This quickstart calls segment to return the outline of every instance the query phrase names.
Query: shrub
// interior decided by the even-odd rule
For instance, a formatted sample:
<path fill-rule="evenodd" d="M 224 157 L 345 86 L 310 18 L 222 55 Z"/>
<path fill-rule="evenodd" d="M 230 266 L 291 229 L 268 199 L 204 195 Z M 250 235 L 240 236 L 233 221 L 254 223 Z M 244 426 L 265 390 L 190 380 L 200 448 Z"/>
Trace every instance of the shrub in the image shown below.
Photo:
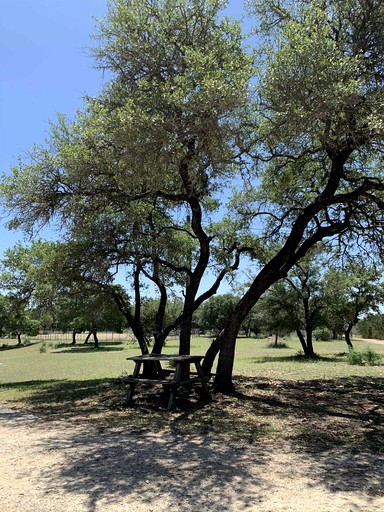
<path fill-rule="evenodd" d="M 275 342 L 271 342 L 267 344 L 267 348 L 278 348 L 280 349 L 285 348 L 289 348 L 288 344 L 284 342 L 277 342 L 277 345 Z"/>
<path fill-rule="evenodd" d="M 381 364 L 382 356 L 370 348 L 368 348 L 360 352 L 355 350 L 350 351 L 347 358 L 348 364 L 353 365 L 359 365 L 363 366 L 364 365 L 373 366 Z"/>
<path fill-rule="evenodd" d="M 39 352 L 42 353 L 46 353 L 47 351 L 47 345 L 45 341 L 43 341 L 39 349 Z"/>
<path fill-rule="evenodd" d="M 376 352 L 370 348 L 367 348 L 364 353 L 366 360 L 366 364 L 370 366 L 373 366 L 381 364 L 382 356 L 382 355 Z"/>
<path fill-rule="evenodd" d="M 319 328 L 315 329 L 314 334 L 315 339 L 319 341 L 328 341 L 332 339 L 332 334 L 331 330 L 325 327 L 321 327 L 323 328 Z"/>

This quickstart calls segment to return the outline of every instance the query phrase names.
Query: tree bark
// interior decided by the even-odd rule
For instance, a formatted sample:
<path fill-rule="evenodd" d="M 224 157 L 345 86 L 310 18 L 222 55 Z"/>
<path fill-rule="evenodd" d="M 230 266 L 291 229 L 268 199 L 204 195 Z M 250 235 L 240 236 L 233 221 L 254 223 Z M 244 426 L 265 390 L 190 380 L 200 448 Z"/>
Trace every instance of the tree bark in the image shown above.
<path fill-rule="evenodd" d="M 345 340 L 349 350 L 353 350 L 354 348 L 351 339 L 351 332 L 354 324 L 350 322 L 347 326 L 345 330 L 344 329 Z"/>
<path fill-rule="evenodd" d="M 72 332 L 72 340 L 71 345 L 75 345 L 76 343 L 76 335 L 78 332 L 75 328 Z"/>
<path fill-rule="evenodd" d="M 277 348 L 278 346 L 278 341 L 279 335 L 278 331 L 276 331 L 275 336 L 274 348 Z"/>
<path fill-rule="evenodd" d="M 303 334 L 300 330 L 296 330 L 297 335 L 302 346 L 305 357 L 314 358 L 315 354 L 313 349 L 312 334 L 312 330 L 309 328 L 310 329 L 306 330 L 307 339 L 305 338 Z"/>
<path fill-rule="evenodd" d="M 99 348 L 99 341 L 97 336 L 97 332 L 98 331 L 94 330 L 92 332 L 94 340 L 94 348 Z"/>
<path fill-rule="evenodd" d="M 226 394 L 234 393 L 235 389 L 232 379 L 235 351 L 236 341 L 240 326 L 243 319 L 240 315 L 236 317 L 233 313 L 230 321 L 218 337 L 218 342 L 220 346 L 219 358 L 217 368 L 217 372 L 214 383 L 215 390 Z"/>
<path fill-rule="evenodd" d="M 219 334 L 212 342 L 210 346 L 207 351 L 203 360 L 202 368 L 205 375 L 209 375 L 211 374 L 214 362 L 215 359 L 220 350 L 220 337 L 221 333 L 219 333 Z"/>
<path fill-rule="evenodd" d="M 304 355 L 308 356 L 308 349 L 305 338 L 302 333 L 298 328 L 296 331 L 296 333 L 297 335 L 301 344 L 304 354 Z"/>
<path fill-rule="evenodd" d="M 306 334 L 307 338 L 306 340 L 307 344 L 308 352 L 307 356 L 313 358 L 315 355 L 313 345 L 313 330 L 312 325 L 308 325 L 306 329 Z"/>

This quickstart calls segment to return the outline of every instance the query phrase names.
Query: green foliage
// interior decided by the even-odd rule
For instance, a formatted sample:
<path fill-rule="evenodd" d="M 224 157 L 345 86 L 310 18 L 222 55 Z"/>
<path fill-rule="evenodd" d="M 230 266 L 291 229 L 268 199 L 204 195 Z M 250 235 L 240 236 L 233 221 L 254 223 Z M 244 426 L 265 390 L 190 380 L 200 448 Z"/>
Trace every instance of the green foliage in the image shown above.
<path fill-rule="evenodd" d="M 369 314 L 359 322 L 357 327 L 359 334 L 362 338 L 380 339 L 384 339 L 384 314 Z"/>
<path fill-rule="evenodd" d="M 332 332 L 329 328 L 325 327 L 318 327 L 318 328 L 314 330 L 313 334 L 315 339 L 321 341 L 328 341 L 332 339 Z"/>
<path fill-rule="evenodd" d="M 156 316 L 158 315 L 159 305 L 159 299 L 155 298 L 149 298 L 144 300 L 141 307 L 141 322 L 143 331 L 146 337 L 151 338 L 154 334 L 156 323 Z M 182 313 L 183 301 L 177 298 L 167 302 L 165 309 L 164 322 L 167 325 L 172 323 Z"/>
<path fill-rule="evenodd" d="M 376 366 L 381 364 L 382 355 L 376 352 L 369 347 L 362 351 L 351 350 L 347 356 L 348 364 L 353 365 L 357 365 L 362 366 L 366 365 L 371 366 Z"/>
<path fill-rule="evenodd" d="M 270 288 L 262 298 L 252 312 L 255 316 L 255 323 L 261 331 L 269 334 L 273 334 L 277 333 L 281 335 L 294 331 L 297 327 L 297 318 L 296 313 L 298 305 L 297 298 L 287 286 L 282 281 Z"/>
<path fill-rule="evenodd" d="M 353 260 L 349 260 L 343 265 L 339 267 L 333 265 L 326 269 L 324 280 L 326 312 L 328 325 L 337 331 L 342 332 L 349 325 L 355 325 L 362 316 L 373 311 L 377 311 L 384 298 L 384 289 L 381 281 L 382 275 L 382 268 L 376 264 L 372 264 L 359 257 L 355 256 Z"/>
<path fill-rule="evenodd" d="M 231 294 L 225 294 L 212 297 L 204 303 L 198 311 L 196 317 L 196 321 L 201 329 L 209 331 L 219 332 L 224 326 L 230 314 L 233 310 L 238 300 L 237 297 Z"/>
<path fill-rule="evenodd" d="M 113 214 L 129 207 L 132 222 L 144 219 L 146 207 L 157 194 L 164 199 L 164 209 L 175 207 L 166 200 L 185 204 L 186 193 L 202 198 L 221 184 L 235 157 L 236 143 L 244 130 L 239 123 L 248 102 L 248 81 L 253 72 L 252 60 L 243 49 L 243 39 L 239 22 L 218 17 L 218 13 L 225 4 L 221 1 L 190 0 L 186 1 L 116 0 L 111 2 L 106 19 L 100 21 L 98 44 L 94 52 L 96 63 L 113 77 L 99 96 L 87 99 L 84 110 L 79 112 L 73 124 L 60 115 L 56 124 L 52 126 L 48 148 L 36 148 L 30 161 L 14 169 L 12 176 L 3 176 L 2 190 L 8 204 L 23 212 L 23 216 L 14 217 L 12 224 L 29 230 L 37 224 L 60 218 L 63 226 L 85 231 L 88 221 L 97 212 L 108 210 Z M 189 175 L 180 176 L 181 166 Z"/>

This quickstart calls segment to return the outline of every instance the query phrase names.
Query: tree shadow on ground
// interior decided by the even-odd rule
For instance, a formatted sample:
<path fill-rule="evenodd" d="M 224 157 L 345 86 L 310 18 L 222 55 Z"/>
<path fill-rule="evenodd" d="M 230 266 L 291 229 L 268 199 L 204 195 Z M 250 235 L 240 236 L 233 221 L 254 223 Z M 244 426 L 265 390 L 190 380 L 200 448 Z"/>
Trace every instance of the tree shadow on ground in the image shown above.
<path fill-rule="evenodd" d="M 341 445 L 357 450 L 361 449 L 376 452 L 384 453 L 384 378 L 376 377 L 350 377 L 328 380 L 296 381 L 271 381 L 267 379 L 242 378 L 235 396 L 243 405 L 247 404 L 253 417 L 272 418 L 279 427 L 291 429 L 290 439 L 306 449 L 314 448 L 317 452 Z"/>
<path fill-rule="evenodd" d="M 37 344 L 39 342 L 22 342 L 21 344 L 17 344 L 9 345 L 6 343 L 4 343 L 0 344 L 0 351 L 5 351 L 17 349 L 27 348 Z"/>
<path fill-rule="evenodd" d="M 39 476 L 39 483 L 55 495 L 73 495 L 87 500 L 87 511 L 92 512 L 106 508 L 111 511 L 116 503 L 116 510 L 134 510 L 136 505 L 142 510 L 155 510 L 160 495 L 164 509 L 186 512 L 209 512 L 258 510 L 258 504 L 289 480 L 305 481 L 305 487 L 299 489 L 310 496 L 311 488 L 326 486 L 331 493 L 343 492 L 349 494 L 351 504 L 356 493 L 363 493 L 368 499 L 381 496 L 384 483 L 384 458 L 370 453 L 355 453 L 343 448 L 336 448 L 318 453 L 314 451 L 298 450 L 283 453 L 282 464 L 289 465 L 284 472 L 278 465 L 280 445 L 271 446 L 261 443 L 249 445 L 211 436 L 181 435 L 173 433 L 156 434 L 125 429 L 91 429 L 87 431 L 78 429 L 43 437 L 37 447 L 40 452 L 50 453 L 55 461 L 55 452 L 60 453 L 63 462 L 53 463 Z"/>
<path fill-rule="evenodd" d="M 27 408 L 31 409 L 38 414 L 43 414 L 47 420 L 53 419 L 64 418 L 79 415 L 90 415 L 99 409 L 96 398 L 102 396 L 111 388 L 111 379 L 96 379 L 94 380 L 80 380 L 76 381 L 64 380 L 46 380 L 26 381 L 2 384 L 1 386 L 6 389 L 25 392 L 28 396 L 23 396 L 20 400 Z M 12 403 L 18 403 L 17 400 Z"/>
<path fill-rule="evenodd" d="M 353 450 L 384 453 L 384 378 L 362 377 L 339 378 L 331 380 L 291 381 L 241 377 L 236 380 L 237 392 L 231 396 L 214 393 L 212 402 L 208 403 L 201 394 L 198 386 L 186 390 L 182 388 L 177 391 L 174 413 L 167 412 L 169 391 L 157 386 L 137 385 L 132 408 L 125 405 L 127 388 L 119 379 L 105 379 L 74 381 L 38 381 L 4 384 L 9 389 L 28 391 L 27 396 L 21 399 L 29 408 L 41 413 L 48 419 L 79 417 L 95 421 L 96 416 L 103 425 L 122 425 L 159 430 L 166 429 L 174 433 L 199 434 L 210 433 L 219 437 L 225 434 L 234 439 L 240 439 L 252 444 L 262 439 L 267 442 L 285 439 L 305 450 L 320 452 L 340 446 Z"/>
<path fill-rule="evenodd" d="M 102 433 L 97 436 L 82 434 L 63 440 L 54 440 L 51 447 L 44 444 L 43 449 L 60 449 L 66 451 L 66 463 L 64 467 L 52 468 L 43 476 L 47 486 L 51 490 L 58 486 L 68 493 L 87 495 L 89 512 L 100 508 L 103 502 L 110 503 L 123 499 L 129 507 L 135 508 L 135 503 L 148 506 L 148 510 L 152 510 L 152 504 L 158 500 L 160 495 L 163 503 L 167 503 L 169 510 L 182 510 L 183 512 L 245 510 L 259 500 L 259 490 L 268 486 L 268 480 L 260 470 L 258 482 L 250 467 L 244 448 L 222 443 L 206 437 L 177 436 L 170 434 L 164 436 L 146 435 L 142 436 Z M 267 454 L 260 451 L 258 458 L 252 463 L 260 467 L 264 465 Z M 247 481 L 253 481 L 252 488 L 243 484 Z"/>
<path fill-rule="evenodd" d="M 287 362 L 298 363 L 310 363 L 315 364 L 322 361 L 327 362 L 336 362 L 345 363 L 345 358 L 343 352 L 342 356 L 337 355 L 332 355 L 322 356 L 318 355 L 313 358 L 311 358 L 301 354 L 299 354 L 284 356 L 279 354 L 277 355 L 254 357 L 250 358 L 250 362 L 253 364 L 271 363 L 283 363 Z"/>
<path fill-rule="evenodd" d="M 74 345 L 70 343 L 65 343 L 55 344 L 54 348 L 59 350 L 54 350 L 53 353 L 70 353 L 74 354 L 81 353 L 87 353 L 90 351 L 101 351 L 105 352 L 114 351 L 124 351 L 124 343 L 120 341 L 103 341 L 99 342 L 99 346 L 96 348 L 93 341 L 89 341 L 88 343 L 78 343 Z"/>
<path fill-rule="evenodd" d="M 283 445 L 291 450 L 300 471 L 314 485 L 325 486 L 330 492 L 361 493 L 374 497 L 383 496 L 384 482 L 384 378 L 359 377 L 306 381 L 285 381 L 243 377 L 237 379 L 237 393 L 231 396 L 216 394 L 207 406 L 195 392 L 179 391 L 174 412 L 166 412 L 167 396 L 144 386 L 137 390 L 135 406 L 127 409 L 123 407 L 126 389 L 116 380 L 107 379 L 90 381 L 33 381 L 5 385 L 31 390 L 26 404 L 45 419 L 63 420 L 80 425 L 83 432 L 53 440 L 50 449 L 66 450 L 66 463 L 51 469 L 43 476 L 48 489 L 59 487 L 68 493 L 87 495 L 91 512 L 114 500 L 127 499 L 127 507 L 136 501 L 149 509 L 160 493 L 169 504 L 169 510 L 195 511 L 242 510 L 256 505 L 264 493 L 271 493 L 277 483 L 268 472 L 268 461 Z M 243 485 L 251 480 L 256 486 Z M 98 414 L 102 421 L 94 421 Z"/>

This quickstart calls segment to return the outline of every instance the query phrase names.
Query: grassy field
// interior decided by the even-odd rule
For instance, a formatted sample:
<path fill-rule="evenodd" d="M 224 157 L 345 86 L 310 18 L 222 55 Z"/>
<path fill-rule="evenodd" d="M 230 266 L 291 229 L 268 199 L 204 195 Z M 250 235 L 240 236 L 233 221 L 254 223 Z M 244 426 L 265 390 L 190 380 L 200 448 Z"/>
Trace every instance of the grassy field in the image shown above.
<path fill-rule="evenodd" d="M 0 353 L 0 402 L 9 406 L 28 408 L 50 420 L 81 421 L 89 422 L 101 428 L 108 427 L 195 433 L 241 439 L 250 442 L 277 442 L 285 440 L 317 449 L 346 443 L 356 449 L 384 451 L 383 419 L 384 415 L 384 366 L 352 366 L 347 363 L 346 345 L 342 341 L 316 342 L 315 349 L 320 358 L 314 362 L 300 357 L 300 343 L 294 339 L 286 340 L 288 348 L 268 348 L 270 340 L 238 339 L 234 373 L 237 391 L 234 395 L 226 396 L 216 393 L 209 405 L 202 402 L 196 392 L 187 391 L 178 393 L 175 412 L 169 413 L 165 410 L 167 399 L 158 388 L 137 387 L 134 407 L 124 408 L 126 389 L 118 378 L 132 372 L 134 364 L 126 358 L 138 354 L 137 346 L 123 338 L 103 339 L 99 350 L 80 344 L 73 347 L 62 340 L 31 340 L 31 344 L 18 348 L 14 341 L 6 340 Z M 210 338 L 200 337 L 193 340 L 191 353 L 204 355 Z M 384 346 L 355 341 L 355 350 L 363 350 L 368 346 L 384 356 Z M 177 340 L 167 342 L 165 353 L 177 353 Z"/>

